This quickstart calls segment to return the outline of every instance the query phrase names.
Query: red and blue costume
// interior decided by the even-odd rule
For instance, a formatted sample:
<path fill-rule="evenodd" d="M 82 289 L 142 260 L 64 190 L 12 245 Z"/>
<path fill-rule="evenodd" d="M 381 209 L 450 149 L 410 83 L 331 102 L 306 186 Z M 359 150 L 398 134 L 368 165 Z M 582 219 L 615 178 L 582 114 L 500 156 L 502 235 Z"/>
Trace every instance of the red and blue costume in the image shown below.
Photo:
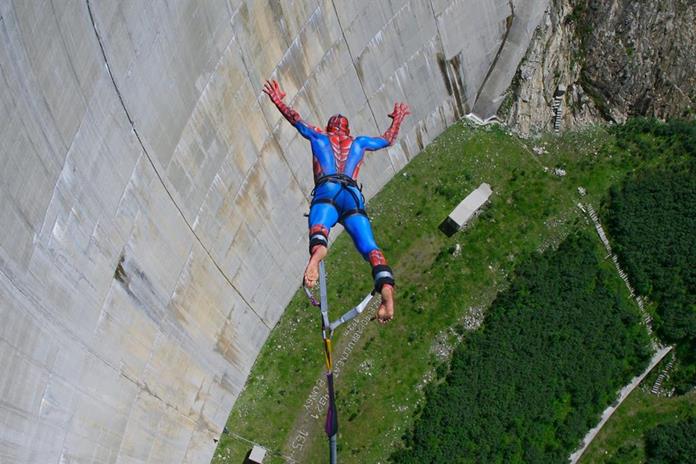
<path fill-rule="evenodd" d="M 394 277 L 382 252 L 375 241 L 369 220 L 365 211 L 365 201 L 357 182 L 357 177 L 366 151 L 373 151 L 388 147 L 394 143 L 401 123 L 409 111 L 406 104 L 396 104 L 393 113 L 389 115 L 393 120 L 391 125 L 383 135 L 378 137 L 359 136 L 354 138 L 350 134 L 348 118 L 339 114 L 331 117 L 325 130 L 311 126 L 302 120 L 298 112 L 283 103 L 284 94 L 275 80 L 266 83 L 264 90 L 282 114 L 311 145 L 315 186 L 309 214 L 309 245 L 311 254 L 317 246 L 328 246 L 329 231 L 337 222 L 342 224 L 351 237 L 358 251 L 371 265 L 376 290 L 380 291 L 385 284 L 394 286 Z"/>

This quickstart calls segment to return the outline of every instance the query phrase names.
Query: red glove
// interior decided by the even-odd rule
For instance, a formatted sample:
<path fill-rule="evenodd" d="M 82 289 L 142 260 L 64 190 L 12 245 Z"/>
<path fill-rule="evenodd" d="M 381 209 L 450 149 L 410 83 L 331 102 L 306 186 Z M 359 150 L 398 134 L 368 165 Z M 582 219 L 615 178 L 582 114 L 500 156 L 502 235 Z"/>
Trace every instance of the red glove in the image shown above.
<path fill-rule="evenodd" d="M 263 92 L 266 93 L 282 114 L 290 123 L 294 125 L 301 120 L 299 113 L 284 103 L 283 100 L 286 95 L 282 90 L 276 80 L 267 80 L 264 85 Z"/>
<path fill-rule="evenodd" d="M 267 80 L 264 85 L 263 91 L 268 95 L 274 104 L 278 105 L 283 100 L 286 95 L 282 90 L 276 80 L 270 80 L 272 81 Z"/>
<path fill-rule="evenodd" d="M 388 141 L 389 145 L 392 145 L 398 133 L 401 123 L 405 117 L 409 114 L 411 114 L 408 105 L 404 103 L 395 103 L 393 112 L 387 116 L 393 119 L 392 123 L 388 130 L 383 134 L 383 138 L 384 138 Z"/>
<path fill-rule="evenodd" d="M 407 104 L 403 103 L 395 103 L 393 112 L 387 116 L 395 120 L 397 119 L 400 121 L 404 119 L 406 115 L 411 114 L 410 110 Z"/>

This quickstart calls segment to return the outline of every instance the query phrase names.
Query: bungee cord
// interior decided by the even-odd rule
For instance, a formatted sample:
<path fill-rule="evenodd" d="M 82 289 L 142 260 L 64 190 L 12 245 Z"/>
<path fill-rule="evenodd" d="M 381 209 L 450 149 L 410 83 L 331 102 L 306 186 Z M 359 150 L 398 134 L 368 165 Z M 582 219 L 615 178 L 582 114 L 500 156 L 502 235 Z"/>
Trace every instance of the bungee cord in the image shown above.
<path fill-rule="evenodd" d="M 303 285 L 304 290 L 311 304 L 320 308 L 323 345 L 324 347 L 327 387 L 328 391 L 328 401 L 325 430 L 329 443 L 329 464 L 337 464 L 337 448 L 338 416 L 335 399 L 334 378 L 332 352 L 332 339 L 334 331 L 341 325 L 353 319 L 363 312 L 372 298 L 374 292 L 370 293 L 357 305 L 332 322 L 330 321 L 327 294 L 327 282 L 324 262 L 319 262 L 319 301 L 314 295 L 309 288 Z"/>

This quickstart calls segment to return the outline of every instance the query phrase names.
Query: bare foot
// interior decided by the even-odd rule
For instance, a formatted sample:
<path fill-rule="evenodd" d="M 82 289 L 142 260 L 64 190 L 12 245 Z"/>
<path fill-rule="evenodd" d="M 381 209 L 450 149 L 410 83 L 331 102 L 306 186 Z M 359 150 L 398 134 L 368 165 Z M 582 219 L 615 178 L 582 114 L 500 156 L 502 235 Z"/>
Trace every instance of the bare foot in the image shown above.
<path fill-rule="evenodd" d="M 386 284 L 382 288 L 381 293 L 382 301 L 378 309 L 377 314 L 377 318 L 378 322 L 384 324 L 388 322 L 393 319 L 394 313 L 394 290 L 392 285 Z"/>
<path fill-rule="evenodd" d="M 319 262 L 327 256 L 327 248 L 321 244 L 314 247 L 314 248 L 304 273 L 304 285 L 308 288 L 313 288 L 318 280 L 319 276 Z"/>

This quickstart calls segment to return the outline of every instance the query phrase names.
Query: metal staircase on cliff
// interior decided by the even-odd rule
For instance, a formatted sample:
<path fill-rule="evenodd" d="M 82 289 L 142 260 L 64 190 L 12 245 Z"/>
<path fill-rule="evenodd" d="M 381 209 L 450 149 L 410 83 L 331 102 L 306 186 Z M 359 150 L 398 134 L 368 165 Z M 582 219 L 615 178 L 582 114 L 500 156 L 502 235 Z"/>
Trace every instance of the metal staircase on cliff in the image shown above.
<path fill-rule="evenodd" d="M 566 92 L 566 85 L 560 84 L 555 92 L 552 104 L 553 118 L 553 126 L 554 132 L 559 132 L 561 126 L 563 111 L 563 104 L 564 96 Z"/>

